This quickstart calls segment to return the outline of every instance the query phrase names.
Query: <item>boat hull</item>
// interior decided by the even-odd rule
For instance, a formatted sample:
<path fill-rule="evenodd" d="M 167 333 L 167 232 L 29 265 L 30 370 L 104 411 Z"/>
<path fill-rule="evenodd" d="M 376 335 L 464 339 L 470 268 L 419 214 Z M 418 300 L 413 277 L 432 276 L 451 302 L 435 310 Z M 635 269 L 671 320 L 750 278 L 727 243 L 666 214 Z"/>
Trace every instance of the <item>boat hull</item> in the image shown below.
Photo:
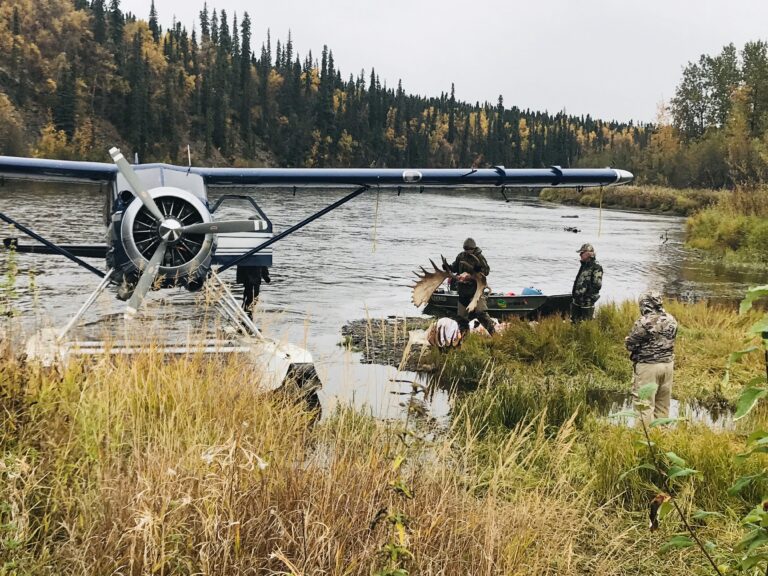
<path fill-rule="evenodd" d="M 492 293 L 486 296 L 488 312 L 491 316 L 502 319 L 509 316 L 528 318 L 536 318 L 552 315 L 565 315 L 569 313 L 571 298 L 571 294 L 548 295 L 540 294 L 511 296 L 497 293 Z M 458 302 L 458 292 L 439 289 L 433 293 L 424 311 L 427 314 L 439 316 L 456 314 Z"/>

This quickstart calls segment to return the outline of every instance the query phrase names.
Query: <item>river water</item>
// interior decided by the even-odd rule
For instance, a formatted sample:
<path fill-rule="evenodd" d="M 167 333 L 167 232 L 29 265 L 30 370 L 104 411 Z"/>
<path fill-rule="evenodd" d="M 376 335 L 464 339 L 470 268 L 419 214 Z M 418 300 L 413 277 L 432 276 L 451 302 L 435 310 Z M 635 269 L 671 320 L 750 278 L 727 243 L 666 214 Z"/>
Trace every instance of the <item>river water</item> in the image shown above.
<path fill-rule="evenodd" d="M 507 203 L 498 191 L 378 191 L 372 190 L 275 244 L 271 285 L 263 284 L 257 321 L 268 335 L 301 344 L 311 351 L 324 386 L 320 399 L 327 414 L 339 402 L 370 410 L 377 417 L 399 417 L 403 412 L 400 403 L 417 375 L 382 366 L 360 365 L 360 355 L 340 346 L 342 325 L 353 319 L 419 315 L 409 300 L 412 271 L 444 255 L 452 261 L 467 236 L 474 237 L 490 264 L 489 284 L 494 291 L 517 292 L 532 285 L 546 293 L 569 293 L 579 265 L 577 250 L 583 242 L 592 242 L 605 272 L 601 303 L 635 298 L 649 287 L 680 298 L 738 298 L 747 286 L 768 281 L 768 273 L 741 273 L 717 270 L 683 248 L 684 219 L 678 217 L 545 204 L 530 194 L 514 194 Z M 0 190 L 0 209 L 49 239 L 63 243 L 101 242 L 104 236 L 102 195 L 98 187 L 6 183 Z M 28 327 L 43 325 L 63 326 L 98 283 L 98 278 L 61 257 L 18 255 L 19 273 L 14 304 Z M 244 192 L 252 195 L 272 221 L 277 234 L 344 195 L 336 191 L 253 189 Z M 147 300 L 169 302 L 189 318 L 194 315 L 193 299 L 184 289 L 152 292 Z M 105 295 L 84 320 L 94 323 L 121 312 L 125 304 Z M 450 410 L 448 394 L 438 392 L 430 404 L 431 415 L 442 419 Z M 8 257 L 1 255 L 0 272 L 5 272 Z M 218 219 L 239 215 L 233 207 Z M 29 287 L 29 271 L 34 271 L 34 290 Z M 234 270 L 224 273 L 225 280 L 234 281 Z M 225 191 L 211 193 L 212 199 Z"/>

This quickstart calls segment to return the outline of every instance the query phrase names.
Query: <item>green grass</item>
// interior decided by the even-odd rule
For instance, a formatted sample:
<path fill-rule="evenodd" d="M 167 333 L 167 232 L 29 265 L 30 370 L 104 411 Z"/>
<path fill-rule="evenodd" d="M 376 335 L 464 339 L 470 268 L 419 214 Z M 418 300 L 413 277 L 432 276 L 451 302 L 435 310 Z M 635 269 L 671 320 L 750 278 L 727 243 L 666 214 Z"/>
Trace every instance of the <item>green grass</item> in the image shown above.
<path fill-rule="evenodd" d="M 500 403 L 506 407 L 524 405 L 521 395 L 541 399 L 524 411 L 538 411 L 562 400 L 567 407 L 585 397 L 587 390 L 629 392 L 631 385 L 631 366 L 623 340 L 639 313 L 636 303 L 627 302 L 599 307 L 594 321 L 575 325 L 558 317 L 544 319 L 536 324 L 513 319 L 502 334 L 492 339 L 472 336 L 455 354 L 433 356 L 443 383 L 509 394 L 518 400 Z M 705 303 L 687 304 L 670 301 L 666 307 L 678 320 L 680 326 L 676 344 L 675 379 L 672 396 L 684 402 L 696 402 L 706 406 L 733 405 L 742 387 L 754 373 L 759 374 L 760 357 L 748 357 L 734 367 L 732 377 L 727 386 L 722 385 L 728 354 L 743 347 L 745 330 L 757 320 L 758 312 L 740 316 L 733 310 Z"/>
<path fill-rule="evenodd" d="M 687 220 L 687 242 L 690 247 L 708 251 L 720 257 L 727 263 L 737 264 L 752 263 L 763 267 L 768 257 L 768 189 L 742 190 L 724 195 L 717 204 L 699 212 Z"/>
<path fill-rule="evenodd" d="M 646 211 L 687 216 L 716 203 L 726 192 L 721 191 L 697 189 L 677 189 L 655 186 L 623 186 L 598 189 L 586 189 L 580 192 L 574 189 L 562 188 L 553 188 L 545 189 L 539 194 L 542 200 L 572 205 Z"/>

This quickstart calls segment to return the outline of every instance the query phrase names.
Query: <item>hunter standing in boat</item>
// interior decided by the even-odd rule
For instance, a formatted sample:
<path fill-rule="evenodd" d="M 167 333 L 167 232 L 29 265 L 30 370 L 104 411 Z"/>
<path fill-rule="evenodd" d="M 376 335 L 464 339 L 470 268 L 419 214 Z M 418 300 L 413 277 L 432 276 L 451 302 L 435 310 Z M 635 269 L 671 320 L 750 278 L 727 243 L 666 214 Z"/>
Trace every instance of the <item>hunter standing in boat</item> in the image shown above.
<path fill-rule="evenodd" d="M 473 299 L 477 286 L 477 282 L 471 274 L 480 273 L 487 277 L 490 271 L 488 263 L 473 238 L 467 238 L 463 244 L 463 251 L 458 254 L 453 264 L 449 265 L 450 271 L 457 275 L 455 287 L 459 296 L 457 308 L 457 315 L 468 320 L 470 316 L 467 307 Z M 487 301 L 484 294 L 480 299 L 472 316 L 478 319 L 485 329 L 492 335 L 495 330 L 494 323 L 487 311 Z"/>
<path fill-rule="evenodd" d="M 579 250 L 581 264 L 572 289 L 571 322 L 576 323 L 594 318 L 595 303 L 600 297 L 599 293 L 602 285 L 603 269 L 596 259 L 594 247 L 588 243 L 584 243 Z"/>

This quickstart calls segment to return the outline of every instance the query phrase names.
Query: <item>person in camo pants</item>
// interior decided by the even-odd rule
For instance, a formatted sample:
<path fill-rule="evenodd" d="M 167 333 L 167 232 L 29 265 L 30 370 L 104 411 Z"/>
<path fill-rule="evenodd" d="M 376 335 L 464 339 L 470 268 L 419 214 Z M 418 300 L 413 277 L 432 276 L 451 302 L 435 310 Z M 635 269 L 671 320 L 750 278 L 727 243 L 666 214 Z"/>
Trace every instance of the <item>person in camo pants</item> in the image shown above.
<path fill-rule="evenodd" d="M 639 297 L 641 316 L 637 319 L 625 340 L 625 345 L 630 354 L 634 369 L 633 394 L 635 395 L 640 387 L 650 383 L 656 383 L 658 387 L 655 393 L 649 399 L 650 407 L 640 410 L 643 421 L 648 425 L 653 419 L 668 417 L 673 379 L 674 357 L 674 348 L 678 327 L 676 319 L 663 308 L 661 295 L 656 292 L 648 292 Z"/>

